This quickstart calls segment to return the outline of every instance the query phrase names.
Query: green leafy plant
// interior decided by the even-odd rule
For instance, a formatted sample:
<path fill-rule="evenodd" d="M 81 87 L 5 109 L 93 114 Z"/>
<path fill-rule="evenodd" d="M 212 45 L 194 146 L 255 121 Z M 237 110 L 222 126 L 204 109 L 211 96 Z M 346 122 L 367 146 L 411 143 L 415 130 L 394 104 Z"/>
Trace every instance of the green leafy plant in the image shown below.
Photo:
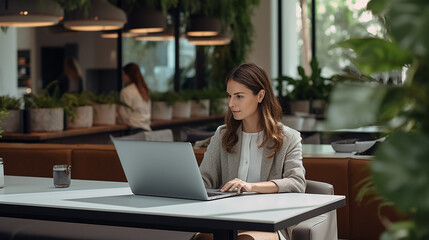
<path fill-rule="evenodd" d="M 302 66 L 297 66 L 298 73 L 300 77 L 299 79 L 295 79 L 291 77 L 285 76 L 281 76 L 277 78 L 278 84 L 277 89 L 280 97 L 284 97 L 283 94 L 284 91 L 283 86 L 283 82 L 287 83 L 288 87 L 286 90 L 286 95 L 289 99 L 293 101 L 298 100 L 304 100 L 319 99 L 328 100 L 332 87 L 332 83 L 331 79 L 323 77 L 321 74 L 322 71 L 316 58 L 313 58 L 310 64 L 312 72 L 311 76 L 307 76 Z M 290 86 L 293 90 L 288 90 Z"/>
<path fill-rule="evenodd" d="M 370 125 L 383 125 L 389 129 L 389 135 L 386 141 L 377 148 L 375 155 L 370 164 L 372 181 L 366 187 L 366 191 L 371 188 L 378 193 L 381 198 L 391 203 L 396 208 L 407 216 L 409 220 L 392 223 L 380 239 L 403 239 L 412 240 L 429 239 L 429 187 L 429 163 L 428 159 L 429 151 L 429 97 L 429 39 L 427 11 L 429 11 L 429 2 L 421 0 L 372 0 L 367 7 L 374 15 L 378 15 L 385 21 L 389 35 L 388 39 L 380 39 L 372 37 L 346 40 L 338 45 L 350 49 L 355 53 L 350 58 L 363 74 L 368 75 L 382 71 L 389 71 L 408 66 L 407 78 L 403 86 L 383 85 L 379 83 L 337 83 L 332 94 L 328 114 L 329 126 L 337 128 L 349 128 Z"/>
<path fill-rule="evenodd" d="M 2 120 L 6 115 L 7 117 L 8 111 L 7 113 L 6 109 L 2 108 L 0 108 L 0 138 L 2 138 L 2 132 L 3 134 L 2 125 Z"/>
<path fill-rule="evenodd" d="M 86 93 L 89 100 L 95 104 L 112 104 L 125 105 L 124 103 L 120 101 L 119 95 L 118 92 L 114 91 L 112 91 L 108 93 L 103 93 L 96 95 L 96 94 L 92 92 L 88 92 Z"/>
<path fill-rule="evenodd" d="M 166 102 L 168 106 L 172 106 L 177 102 L 181 100 L 181 98 L 179 94 L 173 91 L 167 91 L 165 92 L 151 92 L 150 96 L 152 102 L 159 101 Z"/>
<path fill-rule="evenodd" d="M 210 100 L 210 104 L 211 110 L 213 113 L 217 115 L 223 113 L 224 105 L 223 107 L 224 102 L 222 100 L 227 98 L 227 96 L 226 92 L 215 88 L 214 88 L 206 90 L 209 92 L 207 94 Z"/>
<path fill-rule="evenodd" d="M 87 92 L 82 92 L 81 94 L 69 93 L 64 93 L 61 98 L 61 102 L 65 112 L 66 116 L 70 118 L 71 122 L 74 122 L 76 115 L 77 107 L 84 106 L 90 106 L 94 104 L 94 102 L 90 100 L 89 93 Z"/>
<path fill-rule="evenodd" d="M 41 94 L 38 95 L 32 94 L 29 95 L 24 97 L 25 107 L 26 109 L 35 108 L 63 108 L 62 103 L 60 100 L 60 92 L 58 84 L 58 81 L 53 81 L 44 89 L 42 90 Z M 53 93 L 51 94 L 50 92 L 53 88 Z"/>
<path fill-rule="evenodd" d="M 12 110 L 16 110 L 20 108 L 21 104 L 21 98 L 12 97 L 8 95 L 3 95 L 5 96 L 0 96 L 0 109 L 3 108 L 3 109 Z"/>

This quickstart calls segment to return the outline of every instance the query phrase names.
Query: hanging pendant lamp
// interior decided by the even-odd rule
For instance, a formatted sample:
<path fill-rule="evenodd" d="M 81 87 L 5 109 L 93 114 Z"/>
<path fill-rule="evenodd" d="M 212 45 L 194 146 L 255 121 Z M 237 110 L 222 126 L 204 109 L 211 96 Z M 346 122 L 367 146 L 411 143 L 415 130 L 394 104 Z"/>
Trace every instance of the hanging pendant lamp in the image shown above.
<path fill-rule="evenodd" d="M 126 22 L 126 15 L 124 11 L 117 7 L 111 4 L 106 0 L 91 0 L 91 4 L 90 8 L 87 12 L 84 10 L 76 10 L 65 14 L 64 27 L 72 30 L 79 31 L 96 31 L 115 30 L 123 28 L 123 27 Z"/>
<path fill-rule="evenodd" d="M 101 33 L 101 37 L 103 38 L 107 38 L 114 39 L 118 38 L 119 34 L 118 35 L 118 30 L 112 30 L 110 31 L 102 31 Z M 130 32 L 129 25 L 127 24 L 125 24 L 121 31 L 121 37 L 124 38 L 130 37 L 134 37 L 138 34 L 132 33 Z"/>
<path fill-rule="evenodd" d="M 63 17 L 63 10 L 57 2 L 53 0 L 6 0 L 4 1 L 0 1 L 0 26 L 21 27 L 36 27 L 49 26 L 57 24 Z"/>
<path fill-rule="evenodd" d="M 166 18 L 161 11 L 156 10 L 148 7 L 143 7 L 133 11 L 128 18 L 128 23 L 130 28 L 130 32 L 137 33 L 149 33 L 160 32 L 164 30 L 167 26 L 167 22 Z"/>
<path fill-rule="evenodd" d="M 144 35 L 135 36 L 135 40 L 140 41 L 164 41 L 171 40 L 175 38 L 173 25 L 168 25 L 165 29 L 164 31 L 156 33 L 148 33 Z"/>
<path fill-rule="evenodd" d="M 192 44 L 199 46 L 210 46 L 227 45 L 231 42 L 232 38 L 232 34 L 230 30 L 225 30 L 227 31 L 222 31 L 222 32 L 215 36 L 203 37 L 196 37 L 188 36 L 186 37 L 189 43 Z"/>
<path fill-rule="evenodd" d="M 118 38 L 119 34 L 118 35 L 117 31 L 104 31 L 101 33 L 101 37 L 103 38 L 107 38 L 114 39 Z M 136 35 L 135 33 L 132 33 L 128 31 L 126 32 L 122 32 L 121 34 L 122 38 L 133 37 L 137 36 Z"/>
<path fill-rule="evenodd" d="M 215 18 L 201 15 L 194 15 L 190 17 L 190 23 L 188 27 L 186 32 L 187 36 L 196 37 L 203 37 L 214 36 L 218 35 L 221 29 L 221 26 L 219 20 Z"/>

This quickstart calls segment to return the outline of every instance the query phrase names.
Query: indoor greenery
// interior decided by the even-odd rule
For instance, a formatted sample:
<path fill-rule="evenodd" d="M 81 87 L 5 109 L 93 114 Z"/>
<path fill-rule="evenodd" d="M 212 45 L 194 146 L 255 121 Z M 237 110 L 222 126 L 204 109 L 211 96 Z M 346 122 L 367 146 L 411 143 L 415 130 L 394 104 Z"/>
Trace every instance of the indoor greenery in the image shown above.
<path fill-rule="evenodd" d="M 3 95 L 5 96 L 0 96 L 0 109 L 12 110 L 16 110 L 20 108 L 21 104 L 21 99 L 19 98 L 14 97 L 7 95 Z"/>
<path fill-rule="evenodd" d="M 0 139 L 2 136 L 3 131 L 2 128 L 2 119 L 8 114 L 6 110 L 7 109 L 0 108 Z"/>
<path fill-rule="evenodd" d="M 70 118 L 71 122 L 74 122 L 77 112 L 77 107 L 84 106 L 90 106 L 94 104 L 92 100 L 90 99 L 89 94 L 88 92 L 82 92 L 81 94 L 71 93 L 64 93 L 61 98 L 61 100 L 66 116 Z"/>
<path fill-rule="evenodd" d="M 207 94 L 210 100 L 210 104 L 211 112 L 216 115 L 221 114 L 223 114 L 223 112 L 225 108 L 225 106 L 221 106 L 226 103 L 222 100 L 227 99 L 227 95 L 225 91 L 226 90 L 220 90 L 216 88 L 211 88 L 213 89 L 208 89 L 206 94 Z"/>
<path fill-rule="evenodd" d="M 284 86 L 283 82 L 285 82 L 288 87 L 286 90 L 286 94 L 287 98 L 293 101 L 298 100 L 306 100 L 317 99 L 328 100 L 332 87 L 332 81 L 328 78 L 323 77 L 321 74 L 322 70 L 315 56 L 310 62 L 311 70 L 312 72 L 310 76 L 307 76 L 302 66 L 298 66 L 297 69 L 300 78 L 296 79 L 288 76 L 281 76 L 276 79 L 278 82 L 277 88 L 279 97 L 284 97 L 283 94 L 284 91 L 283 86 Z M 287 89 L 291 87 L 292 90 Z"/>
<path fill-rule="evenodd" d="M 92 92 L 88 92 L 86 93 L 89 100 L 95 104 L 116 104 L 124 106 L 127 105 L 120 101 L 120 98 L 118 92 L 114 91 L 110 91 L 109 93 L 104 93 L 98 94 L 98 95 Z"/>
<path fill-rule="evenodd" d="M 384 125 L 390 130 L 387 140 L 378 147 L 370 165 L 371 173 L 370 182 L 365 186 L 367 190 L 372 187 L 380 196 L 406 215 L 408 220 L 391 223 L 380 239 L 403 239 L 412 240 L 429 239 L 429 157 L 429 31 L 429 19 L 426 14 L 429 10 L 429 2 L 425 0 L 371 0 L 366 7 L 382 19 L 385 24 L 388 35 L 387 40 L 373 37 L 345 40 L 339 46 L 353 50 L 354 54 L 351 58 L 352 62 L 365 74 L 369 75 L 377 72 L 398 69 L 404 66 L 408 67 L 407 78 L 403 86 L 385 85 L 378 83 L 350 83 L 336 84 L 332 94 L 328 114 L 329 126 L 337 128 L 345 128 L 358 127 L 365 125 Z"/>
<path fill-rule="evenodd" d="M 177 102 L 181 100 L 181 98 L 179 94 L 173 91 L 169 91 L 165 92 L 152 92 L 150 93 L 150 97 L 152 102 L 159 101 L 165 102 L 168 106 L 172 106 Z"/>
<path fill-rule="evenodd" d="M 39 95 L 36 95 L 32 93 L 26 96 L 24 96 L 25 107 L 26 109 L 35 108 L 62 108 L 63 106 L 61 101 L 60 100 L 60 92 L 58 84 L 58 81 L 52 81 L 51 83 L 46 86 L 47 87 L 43 89 Z"/>

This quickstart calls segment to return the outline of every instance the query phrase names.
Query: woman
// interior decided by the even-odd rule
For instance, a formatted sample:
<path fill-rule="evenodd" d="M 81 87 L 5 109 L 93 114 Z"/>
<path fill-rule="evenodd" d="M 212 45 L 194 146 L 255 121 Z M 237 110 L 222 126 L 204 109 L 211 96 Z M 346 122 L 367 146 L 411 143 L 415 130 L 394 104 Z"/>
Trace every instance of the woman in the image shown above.
<path fill-rule="evenodd" d="M 225 118 L 225 125 L 219 127 L 212 138 L 203 159 L 200 169 L 206 188 L 221 188 L 221 191 L 253 192 L 262 193 L 293 192 L 304 192 L 306 185 L 305 170 L 302 164 L 302 149 L 300 133 L 283 125 L 280 121 L 282 115 L 281 108 L 273 92 L 268 76 L 263 69 L 254 64 L 242 64 L 230 72 L 226 78 L 229 109 Z M 239 231 L 239 239 L 279 239 L 278 233 L 251 232 Z M 211 234 L 205 234 L 197 233 L 195 239 L 212 239 Z M 290 240 L 291 228 L 280 231 L 286 238 Z"/>
<path fill-rule="evenodd" d="M 150 131 L 151 108 L 150 93 L 146 83 L 141 73 L 138 65 L 134 63 L 130 63 L 123 67 L 122 76 L 126 87 L 122 89 L 120 93 L 120 100 L 132 108 L 129 108 L 122 106 L 119 107 L 119 122 L 124 123 L 133 128 L 137 131 Z"/>
<path fill-rule="evenodd" d="M 63 69 L 63 73 L 59 78 L 58 82 L 61 95 L 67 92 L 74 93 L 81 93 L 83 90 L 83 84 L 82 75 L 78 62 L 73 58 L 67 58 L 64 62 Z"/>

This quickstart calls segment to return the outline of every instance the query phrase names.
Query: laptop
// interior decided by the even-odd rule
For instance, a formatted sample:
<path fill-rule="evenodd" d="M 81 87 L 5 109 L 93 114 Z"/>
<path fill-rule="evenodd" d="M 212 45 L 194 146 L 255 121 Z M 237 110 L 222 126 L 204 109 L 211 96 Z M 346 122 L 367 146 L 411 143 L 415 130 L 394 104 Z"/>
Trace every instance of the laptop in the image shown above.
<path fill-rule="evenodd" d="M 238 195 L 236 192 L 220 192 L 219 189 L 206 189 L 204 185 L 194 153 L 192 146 L 189 142 L 173 142 L 124 140 L 111 138 L 114 144 L 131 190 L 136 195 L 143 195 L 200 200 L 211 200 Z"/>

